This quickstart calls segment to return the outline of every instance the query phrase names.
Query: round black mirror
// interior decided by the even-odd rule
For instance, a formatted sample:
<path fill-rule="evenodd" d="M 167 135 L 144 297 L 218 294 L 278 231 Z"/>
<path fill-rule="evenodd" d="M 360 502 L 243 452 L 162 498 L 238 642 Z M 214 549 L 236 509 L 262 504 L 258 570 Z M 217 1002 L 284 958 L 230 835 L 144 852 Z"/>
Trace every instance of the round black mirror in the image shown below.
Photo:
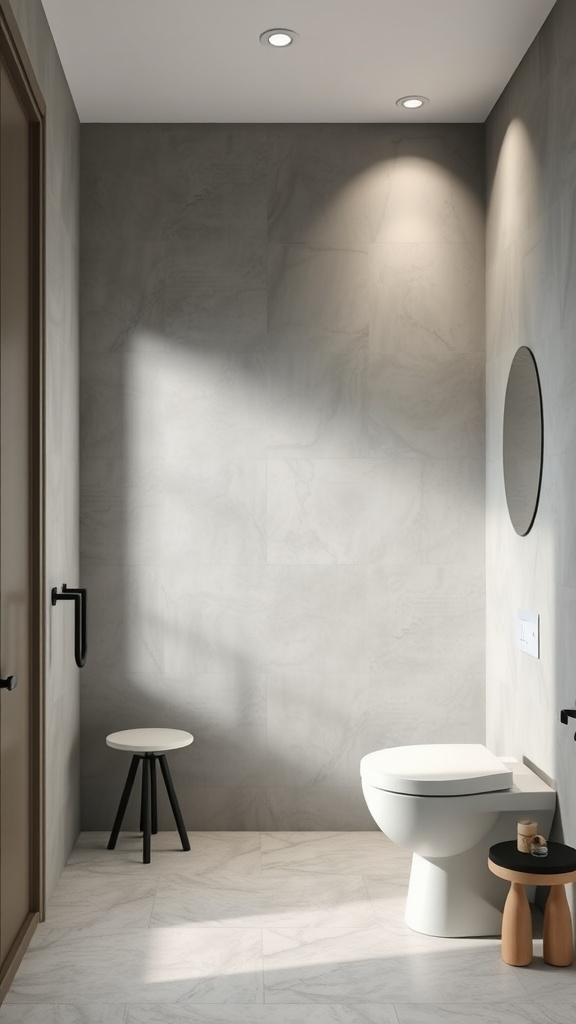
<path fill-rule="evenodd" d="M 529 532 L 534 522 L 539 500 L 542 471 L 543 437 L 542 399 L 538 373 L 533 353 L 524 345 L 516 352 L 510 369 L 505 400 L 503 432 L 503 460 L 505 491 L 509 514 L 513 527 L 519 535 L 524 536 Z"/>

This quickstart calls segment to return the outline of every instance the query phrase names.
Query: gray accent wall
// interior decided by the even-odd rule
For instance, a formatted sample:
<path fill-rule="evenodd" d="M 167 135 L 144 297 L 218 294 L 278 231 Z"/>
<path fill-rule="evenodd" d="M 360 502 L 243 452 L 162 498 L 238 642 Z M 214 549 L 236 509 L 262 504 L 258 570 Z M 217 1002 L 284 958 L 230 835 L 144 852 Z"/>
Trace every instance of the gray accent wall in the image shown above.
<path fill-rule="evenodd" d="M 560 725 L 559 709 L 575 706 L 574 633 L 576 618 L 576 81 L 576 6 L 572 0 L 559 0 L 487 122 L 488 181 L 487 276 L 487 700 L 488 742 L 494 749 L 529 758 L 557 782 L 560 812 L 555 833 L 576 846 L 576 747 L 573 728 Z M 513 354 L 519 345 L 529 345 L 535 356 L 541 379 L 544 419 L 544 461 L 540 507 L 532 532 L 524 539 L 515 534 L 507 516 L 502 471 L 502 420 L 506 382 Z M 538 661 L 515 649 L 515 618 L 518 607 L 534 611 L 541 615 L 541 655 Z"/>
<path fill-rule="evenodd" d="M 11 5 L 46 103 L 46 566 L 47 589 L 65 583 L 74 587 L 79 579 L 78 376 L 79 154 L 80 128 L 78 118 L 40 0 L 11 0 Z M 79 832 L 79 695 L 78 674 L 73 655 L 73 619 L 61 605 L 53 610 L 48 600 L 46 614 L 46 888 L 50 896 Z"/>
<path fill-rule="evenodd" d="M 109 829 L 130 758 L 104 744 L 110 731 L 156 725 L 191 730 L 196 742 L 170 758 L 176 785 L 189 829 L 358 829 L 372 826 L 360 791 L 359 758 L 371 749 L 403 743 L 484 740 L 485 563 L 484 558 L 484 134 L 482 126 L 292 125 L 83 125 L 81 135 L 81 576 L 90 598 L 90 653 L 82 675 L 82 822 L 85 829 Z M 127 825 L 138 827 L 135 802 Z M 160 827 L 171 827 L 163 804 Z"/>

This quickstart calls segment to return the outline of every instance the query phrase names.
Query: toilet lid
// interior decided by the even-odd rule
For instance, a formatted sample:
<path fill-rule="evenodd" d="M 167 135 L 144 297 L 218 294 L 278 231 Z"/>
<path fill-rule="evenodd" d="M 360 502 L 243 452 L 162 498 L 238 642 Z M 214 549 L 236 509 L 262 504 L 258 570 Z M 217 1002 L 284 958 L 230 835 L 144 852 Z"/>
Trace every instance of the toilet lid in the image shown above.
<path fill-rule="evenodd" d="M 438 796 L 468 795 L 510 789 L 513 783 L 513 772 L 481 744 L 432 744 L 388 748 L 367 754 L 361 761 L 361 777 L 367 783 L 379 789 L 411 795 Z"/>

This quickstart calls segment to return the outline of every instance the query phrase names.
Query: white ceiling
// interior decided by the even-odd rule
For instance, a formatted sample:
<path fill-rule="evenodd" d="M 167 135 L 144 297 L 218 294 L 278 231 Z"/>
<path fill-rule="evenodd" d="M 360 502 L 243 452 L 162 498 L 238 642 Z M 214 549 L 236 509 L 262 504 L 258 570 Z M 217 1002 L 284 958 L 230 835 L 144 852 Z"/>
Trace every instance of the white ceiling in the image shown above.
<path fill-rule="evenodd" d="M 81 120 L 87 122 L 303 122 L 484 121 L 548 14 L 556 0 L 42 0 Z M 284 51 L 260 45 L 259 35 L 274 26 L 294 29 L 301 39 Z M 430 97 L 430 104 L 416 113 L 398 109 L 394 100 L 412 92 Z"/>

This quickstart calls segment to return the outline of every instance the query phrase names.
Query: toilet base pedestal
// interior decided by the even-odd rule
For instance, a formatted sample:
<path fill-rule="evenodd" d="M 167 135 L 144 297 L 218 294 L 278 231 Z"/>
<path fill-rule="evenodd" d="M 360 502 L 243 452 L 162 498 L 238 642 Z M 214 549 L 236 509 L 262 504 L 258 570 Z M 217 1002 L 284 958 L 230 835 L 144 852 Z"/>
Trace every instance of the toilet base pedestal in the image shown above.
<path fill-rule="evenodd" d="M 428 859 L 413 853 L 410 880 L 405 912 L 405 921 L 411 929 L 424 934 L 447 937 L 500 935 L 502 923 L 502 910 L 508 889 L 488 871 L 486 861 L 486 849 L 483 845 L 478 850 L 477 858 L 472 850 L 453 857 Z"/>

